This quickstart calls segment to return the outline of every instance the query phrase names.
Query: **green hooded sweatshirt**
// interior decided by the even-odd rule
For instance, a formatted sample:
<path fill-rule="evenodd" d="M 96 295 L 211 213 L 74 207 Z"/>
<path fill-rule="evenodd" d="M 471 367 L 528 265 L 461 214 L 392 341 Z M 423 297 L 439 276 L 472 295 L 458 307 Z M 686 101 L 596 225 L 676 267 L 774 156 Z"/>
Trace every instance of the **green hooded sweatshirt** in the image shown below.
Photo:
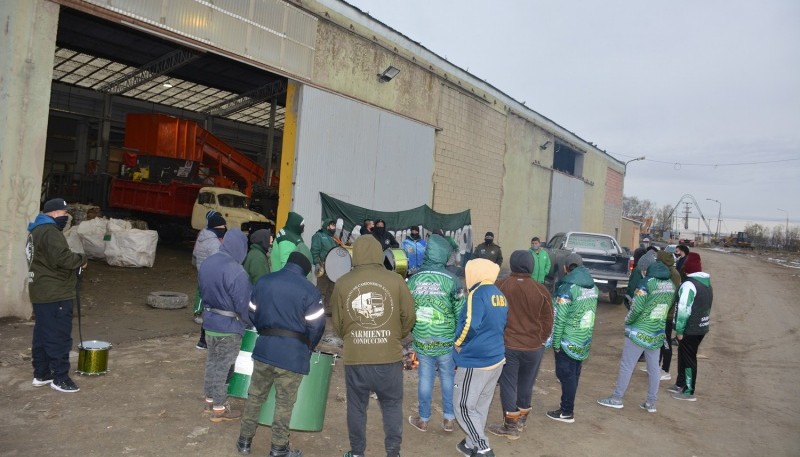
<path fill-rule="evenodd" d="M 555 316 L 552 334 L 546 346 L 552 346 L 555 351 L 563 350 L 571 359 L 582 361 L 589 357 L 599 292 L 588 270 L 583 266 L 578 266 L 561 279 L 557 285 L 553 303 Z"/>
<path fill-rule="evenodd" d="M 416 352 L 432 357 L 437 357 L 452 351 L 458 317 L 465 302 L 463 294 L 459 290 L 459 282 L 445 267 L 452 251 L 449 241 L 440 235 L 432 234 L 428 240 L 422 265 L 419 271 L 409 278 L 407 283 L 415 302 L 416 323 L 413 329 L 414 342 L 413 347 Z"/>
<path fill-rule="evenodd" d="M 675 292 L 675 287 L 670 278 L 670 270 L 663 262 L 657 261 L 649 266 L 644 279 L 634 293 L 633 303 L 625 318 L 625 336 L 637 345 L 645 349 L 652 350 L 660 348 L 665 338 L 665 325 L 669 310 L 674 300 Z"/>
<path fill-rule="evenodd" d="M 311 252 L 301 237 L 303 223 L 304 221 L 302 216 L 294 212 L 289 212 L 286 224 L 278 233 L 273 243 L 271 256 L 270 259 L 272 272 L 276 272 L 283 268 L 286 263 L 291 252 L 298 250 L 302 252 L 312 262 Z"/>
<path fill-rule="evenodd" d="M 394 272 L 387 270 L 383 265 L 384 255 L 379 242 L 373 236 L 362 236 L 357 239 L 353 246 L 353 269 L 337 280 L 331 297 L 332 325 L 337 335 L 343 339 L 344 347 L 343 361 L 347 365 L 386 364 L 402 361 L 402 341 L 411 331 L 415 324 L 414 301 L 403 277 Z"/>

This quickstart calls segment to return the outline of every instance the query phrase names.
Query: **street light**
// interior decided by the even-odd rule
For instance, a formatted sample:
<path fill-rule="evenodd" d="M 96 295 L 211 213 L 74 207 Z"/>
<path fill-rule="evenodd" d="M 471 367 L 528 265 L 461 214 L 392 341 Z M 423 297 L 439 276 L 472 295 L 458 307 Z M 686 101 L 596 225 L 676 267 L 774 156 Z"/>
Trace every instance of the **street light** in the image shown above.
<path fill-rule="evenodd" d="M 785 243 L 785 247 L 788 247 L 788 211 L 787 211 L 783 209 L 777 208 L 778 210 L 786 213 L 786 224 L 784 238 Z"/>
<path fill-rule="evenodd" d="M 645 160 L 646 156 L 642 156 L 640 157 L 629 160 L 624 163 L 624 174 L 626 174 L 627 170 L 627 165 L 632 162 L 638 161 Z"/>
<path fill-rule="evenodd" d="M 719 207 L 718 214 L 717 224 L 716 239 L 719 240 L 720 225 L 721 217 L 721 202 L 717 200 L 709 198 L 705 200 L 712 201 L 718 203 Z"/>

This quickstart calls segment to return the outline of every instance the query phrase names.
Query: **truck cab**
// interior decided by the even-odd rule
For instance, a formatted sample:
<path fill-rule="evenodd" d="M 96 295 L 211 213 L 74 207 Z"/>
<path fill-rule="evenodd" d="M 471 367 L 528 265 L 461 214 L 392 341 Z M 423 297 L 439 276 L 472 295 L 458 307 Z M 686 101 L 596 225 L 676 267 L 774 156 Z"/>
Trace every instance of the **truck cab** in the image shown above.
<path fill-rule="evenodd" d="M 206 215 L 208 211 L 213 210 L 219 212 L 226 220 L 228 228 L 238 228 L 247 233 L 263 228 L 274 228 L 274 222 L 264 216 L 249 209 L 248 197 L 244 194 L 235 190 L 218 187 L 204 187 L 199 190 L 192 212 L 191 223 L 193 229 L 200 230 L 206 227 Z"/>

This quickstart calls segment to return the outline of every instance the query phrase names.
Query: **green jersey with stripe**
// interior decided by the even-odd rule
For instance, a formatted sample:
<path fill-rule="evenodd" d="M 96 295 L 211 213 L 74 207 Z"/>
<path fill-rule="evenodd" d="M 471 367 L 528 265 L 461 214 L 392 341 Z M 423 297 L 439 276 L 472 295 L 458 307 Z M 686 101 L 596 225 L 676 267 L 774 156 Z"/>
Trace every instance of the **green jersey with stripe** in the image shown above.
<path fill-rule="evenodd" d="M 449 273 L 445 271 L 429 270 L 422 270 L 413 275 L 407 283 L 415 302 L 416 322 L 412 332 L 414 338 L 413 349 L 417 352 L 427 356 L 436 357 L 447 353 L 452 350 L 458 316 L 465 303 L 463 295 L 459 289 L 457 280 Z"/>
<path fill-rule="evenodd" d="M 646 278 L 635 291 L 633 303 L 625 318 L 625 336 L 639 346 L 649 350 L 661 348 L 665 337 L 665 325 L 668 313 L 675 296 L 675 287 L 668 275 L 666 280 L 654 277 Z"/>
<path fill-rule="evenodd" d="M 582 361 L 589 357 L 599 291 L 587 269 L 583 266 L 579 266 L 565 276 L 557 286 L 557 291 L 553 299 L 554 312 L 555 312 L 553 332 L 547 344 L 557 350 L 561 350 L 572 359 Z"/>

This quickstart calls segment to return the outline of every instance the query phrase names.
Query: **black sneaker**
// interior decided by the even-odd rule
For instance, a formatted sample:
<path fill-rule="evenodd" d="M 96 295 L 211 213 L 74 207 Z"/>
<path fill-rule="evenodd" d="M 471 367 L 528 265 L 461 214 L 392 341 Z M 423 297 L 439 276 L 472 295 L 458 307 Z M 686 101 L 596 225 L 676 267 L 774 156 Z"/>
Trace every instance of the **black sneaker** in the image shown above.
<path fill-rule="evenodd" d="M 196 349 L 200 349 L 203 350 L 207 349 L 207 344 L 206 342 L 201 340 L 196 344 Z"/>
<path fill-rule="evenodd" d="M 457 450 L 463 454 L 464 456 L 469 457 L 476 455 L 474 449 L 467 448 L 466 443 L 466 439 L 463 439 L 462 441 L 457 444 Z"/>
<path fill-rule="evenodd" d="M 546 413 L 547 417 L 551 418 L 551 419 L 563 422 L 570 423 L 574 423 L 574 414 L 564 414 L 561 409 L 557 409 L 559 410 L 549 411 Z"/>
<path fill-rule="evenodd" d="M 32 382 L 32 386 L 35 387 L 41 387 L 46 385 L 52 383 L 53 379 L 53 378 L 52 374 L 48 374 L 41 377 L 34 377 Z"/>
<path fill-rule="evenodd" d="M 81 389 L 68 377 L 63 380 L 59 382 L 54 380 L 50 385 L 51 388 L 58 391 L 68 393 L 72 393 L 77 392 Z"/>

